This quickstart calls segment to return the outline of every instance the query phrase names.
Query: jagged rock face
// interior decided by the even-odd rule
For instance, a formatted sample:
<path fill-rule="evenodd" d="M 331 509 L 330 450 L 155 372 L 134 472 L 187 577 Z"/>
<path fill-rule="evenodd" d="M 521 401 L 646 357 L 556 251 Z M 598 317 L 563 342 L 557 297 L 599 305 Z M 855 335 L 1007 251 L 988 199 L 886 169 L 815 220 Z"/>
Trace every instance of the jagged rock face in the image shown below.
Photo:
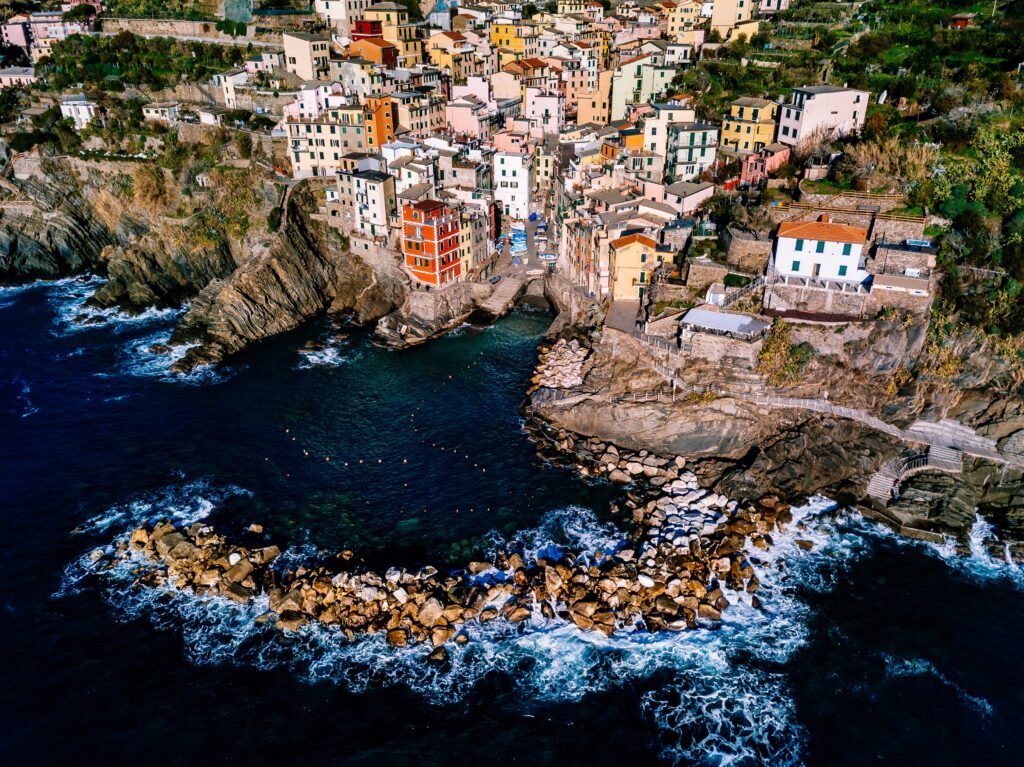
<path fill-rule="evenodd" d="M 90 300 L 91 304 L 103 307 L 118 306 L 130 311 L 140 311 L 150 306 L 165 307 L 177 306 L 196 295 L 213 280 L 229 276 L 238 266 L 227 243 L 223 242 L 208 248 L 196 249 L 174 247 L 166 237 L 148 236 L 125 246 L 108 246 L 101 255 L 109 281 L 99 288 Z"/>
<path fill-rule="evenodd" d="M 0 223 L 0 283 L 15 284 L 40 279 L 57 279 L 92 270 L 102 270 L 100 255 L 105 247 L 115 242 L 115 237 L 98 222 L 89 218 L 81 209 L 47 211 L 36 209 L 23 216 L 5 213 Z"/>
<path fill-rule="evenodd" d="M 765 493 L 774 493 L 790 499 L 823 493 L 841 502 L 855 502 L 864 496 L 868 480 L 882 463 L 901 452 L 902 446 L 887 435 L 850 421 L 817 416 L 804 419 L 789 428 L 780 428 L 777 421 L 771 438 L 757 440 L 745 457 L 733 464 L 705 461 L 695 470 L 714 483 L 719 492 L 730 493 L 739 498 L 758 497 Z"/>
<path fill-rule="evenodd" d="M 381 279 L 358 257 L 330 242 L 324 225 L 311 219 L 308 212 L 316 207 L 310 191 L 296 191 L 291 195 L 287 222 L 266 251 L 255 255 L 228 277 L 215 280 L 199 293 L 175 330 L 172 343 L 199 341 L 176 366 L 183 371 L 201 364 L 218 361 L 257 341 L 294 328 L 304 321 L 329 309 L 353 311 L 359 321 L 368 321 L 386 313 L 395 303 L 401 288 L 391 280 Z"/>
<path fill-rule="evenodd" d="M 928 520 L 943 529 L 962 531 L 968 530 L 974 521 L 978 499 L 976 490 L 970 483 L 966 483 L 958 477 L 940 473 L 928 472 L 911 477 L 902 487 L 898 501 L 889 505 L 894 512 Z"/>

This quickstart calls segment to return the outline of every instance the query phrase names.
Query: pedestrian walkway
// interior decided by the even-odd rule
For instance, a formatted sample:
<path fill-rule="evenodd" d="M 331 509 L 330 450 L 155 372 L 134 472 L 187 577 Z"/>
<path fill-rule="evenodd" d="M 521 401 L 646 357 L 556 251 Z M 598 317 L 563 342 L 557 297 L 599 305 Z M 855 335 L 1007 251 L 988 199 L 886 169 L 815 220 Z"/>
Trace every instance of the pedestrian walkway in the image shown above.
<path fill-rule="evenodd" d="M 672 392 L 641 392 L 634 396 L 675 399 L 677 395 L 700 394 L 708 393 L 743 401 L 769 408 L 809 410 L 861 423 L 906 443 L 950 449 L 941 454 L 951 463 L 964 454 L 990 461 L 1024 468 L 1024 457 L 1000 450 L 994 441 L 975 433 L 970 427 L 950 419 L 937 422 L 917 421 L 905 430 L 893 424 L 884 421 L 860 409 L 837 405 L 824 398 L 800 398 L 779 396 L 763 385 L 754 391 L 749 384 L 744 384 L 745 391 L 738 391 L 727 383 L 709 383 L 698 386 L 688 384 L 676 378 L 673 372 L 660 364 L 654 355 L 655 349 L 652 345 L 636 338 L 632 332 L 627 331 L 626 335 L 637 347 L 648 366 L 667 380 L 672 386 Z"/>
<path fill-rule="evenodd" d="M 627 333 L 631 333 L 636 330 L 636 321 L 640 308 L 640 301 L 631 301 L 619 300 L 612 303 L 609 310 L 606 321 L 606 325 L 620 331 Z"/>

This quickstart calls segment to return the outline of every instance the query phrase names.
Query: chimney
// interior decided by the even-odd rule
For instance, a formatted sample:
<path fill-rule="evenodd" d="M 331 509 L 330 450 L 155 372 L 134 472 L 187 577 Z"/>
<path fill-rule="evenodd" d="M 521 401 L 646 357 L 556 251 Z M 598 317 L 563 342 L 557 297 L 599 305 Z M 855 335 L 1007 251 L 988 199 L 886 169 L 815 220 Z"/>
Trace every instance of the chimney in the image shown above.
<path fill-rule="evenodd" d="M 819 222 L 824 223 L 830 223 L 830 219 L 829 215 L 827 213 L 823 214 L 819 217 Z"/>

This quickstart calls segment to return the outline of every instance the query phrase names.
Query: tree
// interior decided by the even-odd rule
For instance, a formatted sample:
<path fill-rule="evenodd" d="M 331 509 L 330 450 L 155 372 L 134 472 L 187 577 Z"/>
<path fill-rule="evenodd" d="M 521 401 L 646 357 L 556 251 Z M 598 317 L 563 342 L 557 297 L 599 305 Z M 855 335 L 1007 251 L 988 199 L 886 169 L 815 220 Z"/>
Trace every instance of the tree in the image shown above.
<path fill-rule="evenodd" d="M 528 3 L 523 6 L 522 15 L 524 19 L 529 19 L 535 16 L 539 11 L 539 7 L 532 3 Z"/>
<path fill-rule="evenodd" d="M 90 22 L 95 15 L 96 12 L 94 7 L 86 3 L 82 3 L 73 7 L 63 14 L 62 19 L 69 22 Z"/>

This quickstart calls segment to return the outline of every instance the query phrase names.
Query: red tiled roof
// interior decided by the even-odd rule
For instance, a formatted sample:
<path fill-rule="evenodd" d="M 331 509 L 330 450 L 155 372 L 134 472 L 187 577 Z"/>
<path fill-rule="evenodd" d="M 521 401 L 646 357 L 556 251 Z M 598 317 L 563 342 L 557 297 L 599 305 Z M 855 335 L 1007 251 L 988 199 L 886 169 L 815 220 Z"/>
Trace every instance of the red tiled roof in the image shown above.
<path fill-rule="evenodd" d="M 831 223 L 827 215 L 823 215 L 818 221 L 795 221 L 785 222 L 780 225 L 777 236 L 792 238 L 838 242 L 857 244 L 863 244 L 867 238 L 867 230 L 851 225 Z"/>
<path fill-rule="evenodd" d="M 641 234 L 633 234 L 613 240 L 610 244 L 613 248 L 619 249 L 635 243 L 639 243 L 645 246 L 653 249 L 657 249 L 657 244 L 653 239 Z"/>

